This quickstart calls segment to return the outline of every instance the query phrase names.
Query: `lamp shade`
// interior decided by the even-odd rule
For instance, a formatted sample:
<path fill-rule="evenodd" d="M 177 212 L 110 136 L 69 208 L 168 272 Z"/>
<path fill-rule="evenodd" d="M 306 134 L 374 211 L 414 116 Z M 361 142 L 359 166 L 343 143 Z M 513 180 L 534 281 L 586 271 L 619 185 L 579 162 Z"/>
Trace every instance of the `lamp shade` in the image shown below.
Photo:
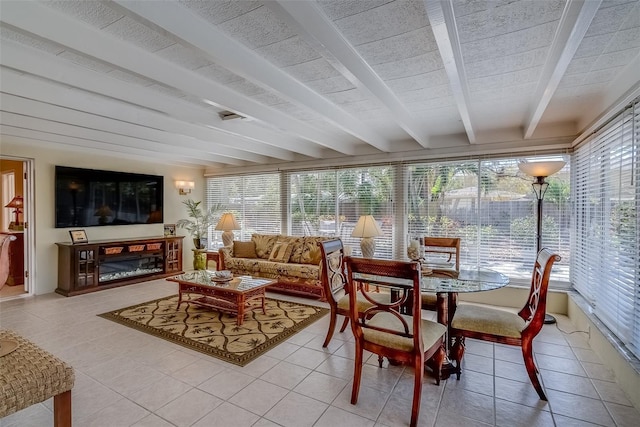
<path fill-rule="evenodd" d="M 224 213 L 220 219 L 215 228 L 215 230 L 229 231 L 233 230 L 237 230 L 241 228 L 239 224 L 235 218 L 232 213 Z"/>
<path fill-rule="evenodd" d="M 372 215 L 362 215 L 359 219 L 351 235 L 353 237 L 359 237 L 364 238 L 371 237 L 375 237 L 383 235 L 383 233 L 381 229 Z"/>
<path fill-rule="evenodd" d="M 23 207 L 24 205 L 22 196 L 16 196 L 4 207 L 19 209 Z"/>
<path fill-rule="evenodd" d="M 529 176 L 536 177 L 547 177 L 552 175 L 558 172 L 565 166 L 566 162 L 562 161 L 544 161 L 542 162 L 522 162 L 518 164 L 519 169 L 524 173 Z"/>

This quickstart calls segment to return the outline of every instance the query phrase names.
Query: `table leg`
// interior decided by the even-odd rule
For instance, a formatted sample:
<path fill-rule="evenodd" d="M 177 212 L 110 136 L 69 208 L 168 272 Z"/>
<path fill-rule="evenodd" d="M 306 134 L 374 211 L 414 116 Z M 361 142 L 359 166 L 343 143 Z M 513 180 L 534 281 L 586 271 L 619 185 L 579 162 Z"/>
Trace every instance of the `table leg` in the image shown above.
<path fill-rule="evenodd" d="M 243 294 L 238 294 L 236 298 L 237 310 L 237 326 L 241 326 L 243 322 L 244 318 L 245 303 L 245 299 Z"/>
<path fill-rule="evenodd" d="M 179 310 L 180 306 L 182 302 L 182 286 L 183 285 L 179 284 L 179 297 L 177 306 L 176 310 Z"/>
<path fill-rule="evenodd" d="M 457 293 L 449 292 L 451 293 L 437 293 L 437 322 L 447 326 L 447 331 L 445 337 L 445 348 L 447 355 L 442 366 L 441 379 L 447 379 L 451 374 L 455 373 L 456 370 L 454 365 L 449 358 L 449 354 L 452 343 L 449 328 L 455 309 L 457 302 Z"/>

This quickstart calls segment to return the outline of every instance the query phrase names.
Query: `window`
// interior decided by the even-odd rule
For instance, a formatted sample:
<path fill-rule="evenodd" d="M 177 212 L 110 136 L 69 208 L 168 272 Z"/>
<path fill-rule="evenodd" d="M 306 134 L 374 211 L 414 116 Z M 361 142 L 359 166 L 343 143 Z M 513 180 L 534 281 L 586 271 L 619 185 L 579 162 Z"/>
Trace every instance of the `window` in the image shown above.
<path fill-rule="evenodd" d="M 575 239 L 571 272 L 571 281 L 579 292 L 593 304 L 595 315 L 614 332 L 628 348 L 640 358 L 640 261 L 638 212 L 640 195 L 638 163 L 640 159 L 638 152 L 638 142 L 640 138 L 640 113 L 637 99 L 633 104 L 576 150 L 573 169 L 574 229 Z"/>
<path fill-rule="evenodd" d="M 376 238 L 376 257 L 390 259 L 406 259 L 408 240 L 413 234 L 462 237 L 461 263 L 495 268 L 507 274 L 517 283 L 528 285 L 535 257 L 536 241 L 537 201 L 531 187 L 534 178 L 523 175 L 517 167 L 520 158 L 493 158 L 458 161 L 437 161 L 407 164 L 403 163 L 317 170 L 293 171 L 268 174 L 212 178 L 208 180 L 208 204 L 221 203 L 234 213 L 244 228 L 235 238 L 249 239 L 252 232 L 306 235 L 339 236 L 355 255 L 361 255 L 360 238 L 350 237 L 360 216 L 373 215 L 384 234 Z M 563 258 L 551 271 L 554 286 L 568 286 L 570 260 L 570 219 L 569 164 L 558 173 L 547 179 L 549 186 L 543 204 L 543 245 L 558 251 Z M 560 160 L 564 156 L 556 155 L 526 159 Z"/>
<path fill-rule="evenodd" d="M 213 178 L 207 181 L 207 207 L 219 203 L 224 207 L 224 211 L 233 213 L 236 219 L 240 223 L 242 230 L 234 231 L 236 240 L 249 240 L 252 233 L 279 234 L 281 230 L 280 177 L 279 173 Z M 222 246 L 221 232 L 210 229 L 210 241 L 214 242 L 213 247 Z"/>
<path fill-rule="evenodd" d="M 351 236 L 360 215 L 373 215 L 383 231 L 383 235 L 375 238 L 376 244 L 375 257 L 393 259 L 393 190 L 395 183 L 394 166 L 374 166 L 369 167 L 301 172 L 292 172 L 288 174 L 291 219 L 289 235 L 313 235 L 340 236 L 344 244 L 352 247 L 354 255 L 361 256 L 360 239 Z"/>
<path fill-rule="evenodd" d="M 450 162 L 436 162 L 407 165 L 408 211 L 407 219 L 409 236 L 427 235 L 435 237 L 461 237 L 461 263 L 496 268 L 513 278 L 529 280 L 535 257 L 536 245 L 537 201 L 531 188 L 532 178 L 522 174 L 517 167 L 519 158 Z M 569 275 L 570 219 L 569 180 L 568 165 L 559 173 L 547 179 L 549 186 L 543 202 L 542 245 L 549 247 L 561 254 L 564 260 L 553 268 L 552 275 L 553 280 L 568 282 Z"/>

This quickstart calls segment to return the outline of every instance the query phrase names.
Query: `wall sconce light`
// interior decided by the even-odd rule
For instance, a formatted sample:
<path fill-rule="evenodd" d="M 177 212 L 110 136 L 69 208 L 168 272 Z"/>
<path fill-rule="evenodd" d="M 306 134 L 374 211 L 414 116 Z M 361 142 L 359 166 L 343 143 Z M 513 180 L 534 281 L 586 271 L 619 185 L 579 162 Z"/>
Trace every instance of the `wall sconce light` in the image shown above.
<path fill-rule="evenodd" d="M 176 181 L 175 184 L 179 191 L 180 196 L 181 195 L 186 195 L 191 193 L 191 192 L 195 187 L 195 183 L 192 181 Z"/>

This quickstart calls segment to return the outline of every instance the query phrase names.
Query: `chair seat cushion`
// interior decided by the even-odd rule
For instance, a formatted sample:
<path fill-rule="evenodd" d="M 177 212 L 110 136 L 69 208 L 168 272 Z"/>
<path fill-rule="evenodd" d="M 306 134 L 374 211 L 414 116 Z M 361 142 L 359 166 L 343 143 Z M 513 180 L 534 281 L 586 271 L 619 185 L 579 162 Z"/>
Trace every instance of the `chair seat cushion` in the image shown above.
<path fill-rule="evenodd" d="M 358 293 L 356 297 L 357 300 L 358 312 L 362 312 L 373 305 L 368 301 L 359 293 Z M 374 293 L 370 293 L 369 296 L 376 301 L 382 303 L 388 303 L 390 298 L 389 294 L 381 293 L 378 294 Z M 338 308 L 345 311 L 349 311 L 349 295 L 346 294 L 340 298 L 337 303 Z"/>
<path fill-rule="evenodd" d="M 501 336 L 517 338 L 521 338 L 521 333 L 526 326 L 525 321 L 515 313 L 510 312 L 498 309 L 469 304 L 462 304 L 457 307 L 451 324 L 452 328 L 460 330 L 465 330 Z"/>
<path fill-rule="evenodd" d="M 421 292 L 421 301 L 422 305 L 436 306 L 437 302 L 437 296 L 435 293 L 427 292 Z"/>
<path fill-rule="evenodd" d="M 368 328 L 363 328 L 364 340 L 386 347 L 409 352 L 413 350 L 414 344 L 412 338 L 405 337 L 391 333 L 379 331 Z M 423 344 L 425 350 L 429 349 L 439 340 L 441 340 L 446 331 L 446 327 L 438 323 L 423 319 L 421 329 Z M 404 329 L 399 319 L 392 314 L 388 313 L 378 313 L 366 323 L 369 325 L 377 327 L 390 329 L 404 333 Z M 412 316 L 401 315 L 409 325 L 409 333 L 413 332 Z"/>

